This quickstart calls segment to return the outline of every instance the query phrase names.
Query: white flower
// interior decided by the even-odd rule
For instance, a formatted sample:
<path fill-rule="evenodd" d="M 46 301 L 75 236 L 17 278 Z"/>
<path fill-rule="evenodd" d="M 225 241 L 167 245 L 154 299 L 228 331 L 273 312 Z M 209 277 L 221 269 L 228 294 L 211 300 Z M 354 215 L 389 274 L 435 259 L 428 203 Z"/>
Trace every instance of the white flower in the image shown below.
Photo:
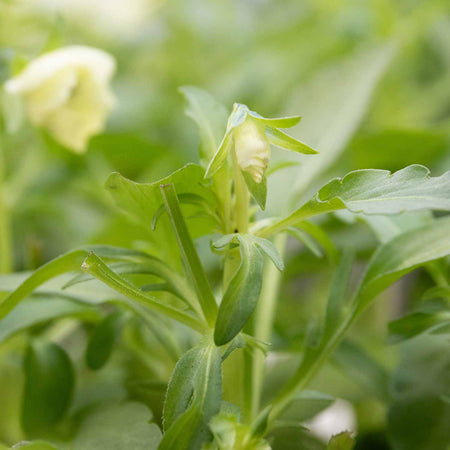
<path fill-rule="evenodd" d="M 48 130 L 57 141 L 72 150 L 80 153 L 86 150 L 87 142 L 91 136 L 103 130 L 108 115 L 115 103 L 115 99 L 110 89 L 109 83 L 115 71 L 115 60 L 111 55 L 101 50 L 89 47 L 79 46 L 70 46 L 44 54 L 31 62 L 19 75 L 7 81 L 4 88 L 8 93 L 22 96 L 25 101 L 28 115 L 32 123 Z"/>
<path fill-rule="evenodd" d="M 248 114 L 243 123 L 233 129 L 233 136 L 238 164 L 241 170 L 248 172 L 256 183 L 260 183 L 269 163 L 271 154 L 270 143 L 265 131 L 265 124 L 257 121 Z"/>

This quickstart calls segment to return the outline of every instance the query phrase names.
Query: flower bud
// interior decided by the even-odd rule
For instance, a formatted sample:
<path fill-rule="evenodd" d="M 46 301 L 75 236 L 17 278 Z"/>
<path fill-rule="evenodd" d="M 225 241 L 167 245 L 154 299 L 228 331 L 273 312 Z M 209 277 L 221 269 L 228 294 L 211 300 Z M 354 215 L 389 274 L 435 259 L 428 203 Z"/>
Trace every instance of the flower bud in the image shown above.
<path fill-rule="evenodd" d="M 233 129 L 233 136 L 238 164 L 242 170 L 249 173 L 253 180 L 257 183 L 261 182 L 265 171 L 269 163 L 271 151 L 270 144 L 265 132 L 265 125 L 252 118 L 251 116 L 247 116 L 243 123 Z"/>
<path fill-rule="evenodd" d="M 24 98 L 29 118 L 32 123 L 48 130 L 55 140 L 72 150 L 78 152 L 85 151 L 89 137 L 103 130 L 106 119 L 114 104 L 115 100 L 109 86 L 110 80 L 115 70 L 115 62 L 112 56 L 98 49 L 80 46 L 72 46 L 53 51 L 45 54 L 32 61 L 20 74 L 5 84 L 5 89 L 8 93 L 20 95 Z"/>

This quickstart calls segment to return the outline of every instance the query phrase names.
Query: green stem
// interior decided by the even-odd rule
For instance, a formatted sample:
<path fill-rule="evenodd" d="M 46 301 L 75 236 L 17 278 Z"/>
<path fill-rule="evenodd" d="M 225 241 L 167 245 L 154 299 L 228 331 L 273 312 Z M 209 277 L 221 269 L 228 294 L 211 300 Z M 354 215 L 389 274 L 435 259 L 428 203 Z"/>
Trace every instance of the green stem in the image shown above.
<path fill-rule="evenodd" d="M 209 283 L 192 239 L 189 233 L 186 223 L 182 214 L 175 188 L 173 184 L 160 185 L 161 191 L 169 217 L 175 232 L 176 237 L 180 250 L 185 269 L 194 286 L 196 292 L 204 315 L 209 325 L 213 326 L 216 319 L 218 309 L 213 292 Z"/>
<path fill-rule="evenodd" d="M 261 296 L 254 314 L 254 337 L 263 342 L 268 342 L 270 341 L 276 309 L 276 305 L 277 297 L 282 276 L 282 273 L 272 264 L 267 264 L 264 269 L 263 286 L 262 284 Z M 263 383 L 265 358 L 261 351 L 253 351 L 252 354 L 253 361 L 251 374 L 252 384 L 252 388 L 251 417 L 255 417 L 259 411 Z M 282 256 L 285 250 L 287 234 L 278 234 L 273 242 L 275 246 Z"/>
<path fill-rule="evenodd" d="M 5 176 L 5 164 L 4 151 L 1 141 L 0 144 L 0 273 L 9 273 L 12 269 L 12 238 L 11 233 L 10 210 L 6 197 L 4 188 Z"/>
<path fill-rule="evenodd" d="M 249 208 L 250 196 L 244 179 L 239 166 L 235 150 L 232 150 L 233 162 L 233 177 L 234 183 L 235 203 L 235 207 L 234 211 L 235 215 L 235 223 L 237 232 L 244 234 L 248 233 L 249 213 Z"/>

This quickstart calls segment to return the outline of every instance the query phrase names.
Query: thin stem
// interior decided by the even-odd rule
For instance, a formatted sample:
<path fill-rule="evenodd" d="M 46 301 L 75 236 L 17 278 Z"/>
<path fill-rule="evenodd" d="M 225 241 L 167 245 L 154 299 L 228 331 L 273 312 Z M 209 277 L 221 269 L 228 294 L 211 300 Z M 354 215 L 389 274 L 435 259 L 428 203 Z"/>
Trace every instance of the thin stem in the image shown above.
<path fill-rule="evenodd" d="M 9 205 L 8 205 L 4 188 L 5 176 L 5 166 L 4 149 L 2 144 L 0 141 L 0 273 L 9 273 L 12 269 L 12 238 L 11 233 L 10 210 Z"/>
<path fill-rule="evenodd" d="M 264 271 L 263 283 L 261 291 L 262 293 L 254 314 L 254 337 L 263 342 L 270 342 L 276 308 L 277 297 L 282 276 L 282 273 L 272 264 L 266 264 Z M 262 352 L 254 351 L 252 354 L 253 361 L 251 374 L 252 384 L 252 390 L 251 417 L 255 417 L 258 412 L 260 405 L 262 387 L 264 375 L 264 366 L 265 358 Z M 274 245 L 282 256 L 286 246 L 286 234 L 279 234 L 274 241 Z"/>
<path fill-rule="evenodd" d="M 173 184 L 160 185 L 161 191 L 169 217 L 175 232 L 176 237 L 180 250 L 185 269 L 194 286 L 196 292 L 204 315 L 209 325 L 213 326 L 216 320 L 218 308 L 210 285 L 208 281 L 199 257 L 183 216 L 181 210 L 175 188 Z"/>
<path fill-rule="evenodd" d="M 232 150 L 233 162 L 233 174 L 235 198 L 235 207 L 234 211 L 235 215 L 235 223 L 237 232 L 243 234 L 248 233 L 249 211 L 249 206 L 250 196 L 244 179 L 239 166 L 235 150 Z"/>

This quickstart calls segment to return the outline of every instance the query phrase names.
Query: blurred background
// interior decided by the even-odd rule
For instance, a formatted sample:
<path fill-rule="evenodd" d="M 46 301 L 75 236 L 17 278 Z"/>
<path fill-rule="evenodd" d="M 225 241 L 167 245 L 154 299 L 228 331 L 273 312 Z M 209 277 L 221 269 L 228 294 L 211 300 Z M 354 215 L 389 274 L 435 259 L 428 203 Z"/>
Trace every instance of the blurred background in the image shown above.
<path fill-rule="evenodd" d="M 136 181 L 154 181 L 190 161 L 198 161 L 199 138 L 195 125 L 184 113 L 185 101 L 177 88 L 191 84 L 205 89 L 230 109 L 234 101 L 244 103 L 267 118 L 299 113 L 304 118 L 292 133 L 320 151 L 322 156 L 310 166 L 301 167 L 292 180 L 281 174 L 273 179 L 268 212 L 275 212 L 288 182 L 296 189 L 315 189 L 332 176 L 341 176 L 353 169 L 378 168 L 397 170 L 413 162 L 428 166 L 436 177 L 450 167 L 450 23 L 448 1 L 430 0 L 283 0 L 126 0 L 0 0 L 0 84 L 11 77 L 14 61 L 33 59 L 47 49 L 70 45 L 86 45 L 101 48 L 117 58 L 117 70 L 112 86 L 118 101 L 104 131 L 90 140 L 88 151 L 83 156 L 72 153 L 29 124 L 19 105 L 2 95 L 1 112 L 2 173 L 11 214 L 13 270 L 31 270 L 63 252 L 83 244 L 101 243 L 139 248 L 148 233 L 118 212 L 102 186 L 112 170 Z M 423 273 L 408 277 L 388 291 L 355 333 L 355 340 L 371 355 L 363 377 L 360 371 L 352 375 L 354 347 L 346 347 L 334 365 L 324 371 L 314 387 L 352 402 L 354 418 L 362 437 L 357 448 L 390 449 L 385 438 L 388 379 L 399 368 L 397 350 L 386 346 L 386 322 L 409 310 L 431 284 L 431 279 Z M 305 322 L 319 310 L 327 295 L 333 265 L 299 244 L 291 241 L 276 323 L 275 348 L 282 349 L 270 383 L 289 372 L 282 359 L 302 341 Z M 378 238 L 365 223 L 332 216 L 323 225 L 337 247 L 356 246 L 361 268 L 375 247 Z M 0 441 L 11 441 L 21 436 L 13 423 L 0 423 Z M 0 398 L 5 406 L 9 402 L 0 384 Z M 375 360 L 383 367 L 370 371 Z"/>

